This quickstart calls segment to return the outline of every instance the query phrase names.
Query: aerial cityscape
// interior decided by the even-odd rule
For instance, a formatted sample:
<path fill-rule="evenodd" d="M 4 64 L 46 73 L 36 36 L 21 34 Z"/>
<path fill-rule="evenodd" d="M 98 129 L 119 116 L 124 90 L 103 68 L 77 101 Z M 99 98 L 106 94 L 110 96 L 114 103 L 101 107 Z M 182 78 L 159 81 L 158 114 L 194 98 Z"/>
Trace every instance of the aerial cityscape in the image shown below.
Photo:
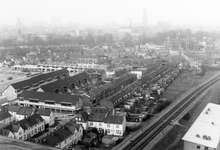
<path fill-rule="evenodd" d="M 120 0 L 116 1 L 104 0 L 35 0 L 31 1 L 25 0 L 2 0 L 0 4 L 0 136 L 0 150 L 98 150 L 220 150 L 220 118 L 220 62 L 220 22 L 217 16 L 220 12 L 220 1 L 214 0 L 207 1 L 187 0 L 169 0 L 165 1 L 159 0 Z"/>

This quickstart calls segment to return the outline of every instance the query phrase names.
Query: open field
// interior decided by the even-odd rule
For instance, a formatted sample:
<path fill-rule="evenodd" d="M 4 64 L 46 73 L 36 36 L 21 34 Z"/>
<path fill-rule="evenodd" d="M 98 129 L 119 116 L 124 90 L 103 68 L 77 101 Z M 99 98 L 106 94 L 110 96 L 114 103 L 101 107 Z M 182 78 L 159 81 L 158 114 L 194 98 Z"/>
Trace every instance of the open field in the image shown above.
<path fill-rule="evenodd" d="M 153 150 L 161 150 L 160 144 L 161 145 L 163 145 L 163 149 L 166 150 L 183 150 L 183 141 L 181 140 L 182 138 L 202 111 L 209 102 L 215 103 L 219 103 L 220 101 L 220 94 L 218 94 L 220 90 L 220 82 L 219 82 L 204 96 L 203 96 L 200 102 L 195 104 L 192 109 L 188 112 L 190 116 L 190 118 L 188 121 L 182 120 L 184 119 L 179 120 L 179 124 L 181 125 L 174 125 L 173 129 L 168 132 L 152 149 Z M 174 139 L 176 140 L 171 140 Z"/>
<path fill-rule="evenodd" d="M 173 101 L 181 96 L 181 94 L 183 94 L 189 90 L 190 89 L 197 86 L 198 85 L 205 81 L 216 73 L 218 71 L 207 71 L 202 77 L 197 75 L 195 75 L 191 73 L 184 73 L 179 74 L 178 78 L 177 78 L 172 82 L 161 96 L 161 98 L 167 98 L 169 100 Z"/>
<path fill-rule="evenodd" d="M 15 71 L 13 71 L 9 68 L 7 68 L 3 67 L 5 68 L 0 68 L 0 93 L 9 85 L 13 83 L 27 79 L 26 74 L 25 72 Z M 10 80 L 6 79 L 9 77 L 11 77 L 14 79 Z"/>

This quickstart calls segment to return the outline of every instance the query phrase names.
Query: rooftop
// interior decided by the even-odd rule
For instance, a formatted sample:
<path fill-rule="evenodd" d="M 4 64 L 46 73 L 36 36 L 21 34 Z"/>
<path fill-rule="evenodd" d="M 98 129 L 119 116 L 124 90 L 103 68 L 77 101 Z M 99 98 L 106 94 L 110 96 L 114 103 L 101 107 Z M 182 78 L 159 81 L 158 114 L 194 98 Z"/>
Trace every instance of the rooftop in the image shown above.
<path fill-rule="evenodd" d="M 104 122 L 105 120 L 105 118 L 106 114 L 100 113 L 93 113 L 89 115 L 88 121 L 100 122 Z"/>
<path fill-rule="evenodd" d="M 52 133 L 44 138 L 42 141 L 42 144 L 45 145 L 51 146 L 54 147 L 59 144 L 59 143 L 63 141 L 67 138 L 72 134 L 67 127 L 62 127 L 60 128 L 53 133 Z"/>
<path fill-rule="evenodd" d="M 33 108 L 29 107 L 22 107 L 18 110 L 17 114 L 20 115 L 31 116 L 32 115 L 34 111 Z"/>
<path fill-rule="evenodd" d="M 202 112 L 187 132 L 182 139 L 186 141 L 187 141 L 201 145 L 202 145 L 213 148 L 217 148 L 220 138 L 220 119 L 219 121 L 220 113 L 220 105 L 209 103 L 204 109 Z"/>
<path fill-rule="evenodd" d="M 54 78 L 54 77 L 63 75 L 64 74 L 69 75 L 68 71 L 66 69 L 62 69 L 57 71 L 47 73 L 45 74 L 40 74 L 42 75 L 35 76 L 27 80 L 22 81 L 11 84 L 12 87 L 17 90 L 23 90 L 23 87 L 29 87 L 33 85 L 34 84 L 39 83 L 39 81 L 44 81 L 50 78 Z"/>
<path fill-rule="evenodd" d="M 9 105 L 6 109 L 9 111 L 14 112 L 18 112 L 20 108 L 20 106 L 13 105 Z"/>
<path fill-rule="evenodd" d="M 110 115 L 106 117 L 105 122 L 105 123 L 114 124 L 122 124 L 124 119 L 123 120 L 123 116 L 114 115 Z"/>
<path fill-rule="evenodd" d="M 36 112 L 36 114 L 38 114 L 42 116 L 50 116 L 51 112 L 51 110 L 47 109 L 37 109 Z"/>
<path fill-rule="evenodd" d="M 83 84 L 85 84 L 85 80 L 83 79 L 87 79 L 88 82 L 89 78 L 89 77 L 87 73 L 85 72 L 81 72 L 83 73 L 80 73 L 71 77 L 65 78 L 67 79 L 57 81 L 49 84 L 47 84 L 43 86 L 41 86 L 41 89 L 45 92 L 54 92 L 55 89 L 59 89 L 66 86 L 70 89 L 72 89 L 72 85 L 70 85 L 74 83 L 75 86 L 80 86 L 78 81 L 79 81 Z"/>
<path fill-rule="evenodd" d="M 4 120 L 12 116 L 8 111 L 6 111 L 2 110 L 1 112 L 0 110 L 0 121 Z"/>
<path fill-rule="evenodd" d="M 26 100 L 32 99 L 36 99 L 42 102 L 46 101 L 44 100 L 54 101 L 56 103 L 60 103 L 64 102 L 65 104 L 65 102 L 70 103 L 74 105 L 77 103 L 80 97 L 79 95 L 74 95 L 64 94 L 60 94 L 44 92 L 27 91 L 23 91 L 20 95 L 19 97 L 23 97 Z"/>

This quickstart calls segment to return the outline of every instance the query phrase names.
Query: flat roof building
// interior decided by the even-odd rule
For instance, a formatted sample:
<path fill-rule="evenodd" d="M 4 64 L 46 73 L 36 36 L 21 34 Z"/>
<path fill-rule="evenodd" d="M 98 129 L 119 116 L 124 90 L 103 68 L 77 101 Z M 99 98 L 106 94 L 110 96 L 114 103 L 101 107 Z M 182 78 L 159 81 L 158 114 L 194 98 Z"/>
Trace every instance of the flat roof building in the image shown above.
<path fill-rule="evenodd" d="M 205 150 L 216 150 L 220 149 L 220 105 L 211 103 L 209 103 L 202 112 L 196 120 L 182 139 L 184 140 L 184 150 L 200 150 L 198 149 Z"/>

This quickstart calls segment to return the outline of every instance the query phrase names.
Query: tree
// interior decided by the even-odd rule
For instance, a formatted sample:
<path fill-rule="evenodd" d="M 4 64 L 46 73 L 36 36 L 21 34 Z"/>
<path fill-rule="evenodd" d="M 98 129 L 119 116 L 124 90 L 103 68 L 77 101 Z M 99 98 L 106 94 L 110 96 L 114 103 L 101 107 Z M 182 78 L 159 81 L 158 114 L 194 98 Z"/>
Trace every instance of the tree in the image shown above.
<path fill-rule="evenodd" d="M 93 35 L 92 34 L 88 34 L 85 38 L 84 41 L 85 39 L 85 44 L 92 46 L 96 45 L 95 44 L 95 39 Z"/>
<path fill-rule="evenodd" d="M 134 46 L 134 41 L 132 35 L 131 35 L 127 33 L 126 33 L 122 40 L 124 43 L 126 47 L 130 47 Z"/>
<path fill-rule="evenodd" d="M 96 44 L 102 44 L 107 42 L 105 41 L 107 41 L 105 36 L 101 35 L 98 35 L 96 38 Z"/>

